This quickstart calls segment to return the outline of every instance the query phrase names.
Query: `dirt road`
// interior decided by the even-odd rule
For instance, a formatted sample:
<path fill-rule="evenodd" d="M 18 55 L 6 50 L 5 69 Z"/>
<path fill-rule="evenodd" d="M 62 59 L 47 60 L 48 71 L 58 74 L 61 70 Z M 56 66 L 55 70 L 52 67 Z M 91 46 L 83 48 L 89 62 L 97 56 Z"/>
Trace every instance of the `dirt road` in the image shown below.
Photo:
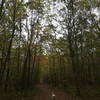
<path fill-rule="evenodd" d="M 38 85 L 39 90 L 37 91 L 38 93 L 33 94 L 34 96 L 33 95 L 33 100 L 51 100 L 51 96 L 52 92 L 53 91 L 56 96 L 56 100 L 72 100 L 71 96 L 62 91 L 58 90 L 56 90 L 52 89 L 45 85 Z"/>
<path fill-rule="evenodd" d="M 0 98 L 0 100 L 52 100 L 51 96 L 52 92 L 53 91 L 56 96 L 56 99 L 54 100 L 100 100 L 100 96 L 90 97 L 84 97 L 84 99 L 80 99 L 76 97 L 73 97 L 69 94 L 61 90 L 57 89 L 53 89 L 48 86 L 43 84 L 44 85 L 37 85 L 35 89 L 31 91 L 24 93 L 25 94 L 21 93 L 12 95 L 5 95 L 7 96 L 3 95 L 5 96 L 1 95 Z"/>

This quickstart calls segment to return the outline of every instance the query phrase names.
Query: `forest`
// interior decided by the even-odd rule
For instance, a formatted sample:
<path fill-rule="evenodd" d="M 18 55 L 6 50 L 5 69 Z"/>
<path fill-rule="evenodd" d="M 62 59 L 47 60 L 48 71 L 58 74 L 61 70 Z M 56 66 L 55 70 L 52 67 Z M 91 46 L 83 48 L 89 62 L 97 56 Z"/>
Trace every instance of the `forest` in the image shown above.
<path fill-rule="evenodd" d="M 0 0 L 0 100 L 100 100 L 100 0 Z"/>

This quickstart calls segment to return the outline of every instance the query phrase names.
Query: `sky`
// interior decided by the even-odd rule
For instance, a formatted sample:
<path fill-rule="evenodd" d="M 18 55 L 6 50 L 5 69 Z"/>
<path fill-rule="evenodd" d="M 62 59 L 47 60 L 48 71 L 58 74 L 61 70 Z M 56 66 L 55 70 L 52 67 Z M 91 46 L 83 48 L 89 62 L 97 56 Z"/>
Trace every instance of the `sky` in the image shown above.
<path fill-rule="evenodd" d="M 65 10 L 61 10 L 66 7 L 65 6 L 62 2 L 57 3 L 59 2 L 52 3 L 54 2 L 48 2 L 48 0 L 45 0 L 45 6 L 44 11 L 45 9 L 45 14 L 43 16 L 43 20 L 42 18 L 41 24 L 43 28 L 49 24 L 50 24 L 51 21 L 51 25 L 52 23 L 55 28 L 56 26 L 56 33 L 64 33 L 64 29 L 62 27 L 61 22 L 63 22 L 65 16 L 64 12 L 65 14 Z M 99 19 L 100 17 L 100 11 L 96 8 L 94 9 L 92 9 L 92 13 L 96 14 L 97 15 L 97 19 Z M 50 21 L 47 20 L 49 19 L 45 19 L 49 17 L 48 16 L 54 16 L 48 20 Z M 61 34 L 56 35 L 59 37 L 60 37 L 63 35 Z M 28 2 L 28 0 L 23 0 L 26 2 Z M 23 33 L 26 35 L 27 35 L 27 33 Z M 60 1 L 62 0 L 58 0 Z"/>

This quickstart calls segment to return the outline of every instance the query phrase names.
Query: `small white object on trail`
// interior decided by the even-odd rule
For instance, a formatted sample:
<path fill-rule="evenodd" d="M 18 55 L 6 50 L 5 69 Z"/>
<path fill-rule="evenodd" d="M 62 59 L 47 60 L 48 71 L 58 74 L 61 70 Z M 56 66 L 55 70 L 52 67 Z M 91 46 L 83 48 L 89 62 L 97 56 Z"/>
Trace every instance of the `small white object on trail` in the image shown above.
<path fill-rule="evenodd" d="M 51 100 L 56 100 L 56 96 L 53 91 L 51 95 Z"/>

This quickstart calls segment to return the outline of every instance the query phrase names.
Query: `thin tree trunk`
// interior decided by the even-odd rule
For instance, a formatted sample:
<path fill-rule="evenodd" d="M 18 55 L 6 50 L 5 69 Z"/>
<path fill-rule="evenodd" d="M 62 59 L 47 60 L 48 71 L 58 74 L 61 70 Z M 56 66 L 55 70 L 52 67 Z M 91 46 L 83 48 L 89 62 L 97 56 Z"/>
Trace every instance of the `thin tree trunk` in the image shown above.
<path fill-rule="evenodd" d="M 0 7 L 0 19 L 1 21 L 2 13 L 4 6 L 5 0 L 2 0 Z"/>
<path fill-rule="evenodd" d="M 14 10 L 13 10 L 13 24 L 12 24 L 12 35 L 11 35 L 11 40 L 10 40 L 9 48 L 8 49 L 7 55 L 6 55 L 5 62 L 4 62 L 4 67 L 2 71 L 2 75 L 4 74 L 4 71 L 6 71 L 6 68 L 7 68 L 7 75 L 6 75 L 6 84 L 5 84 L 5 90 L 7 90 L 7 85 L 6 85 L 8 83 L 8 78 L 9 78 L 8 76 L 9 76 L 9 70 L 10 70 L 9 65 L 7 66 L 7 62 L 8 62 L 8 65 L 10 61 L 11 49 L 12 48 L 12 42 L 13 42 L 14 34 L 15 34 L 15 20 L 16 20 L 16 0 L 13 1 L 13 7 L 15 7 L 13 8 Z M 1 78 L 1 81 L 2 81 L 2 78 Z M 3 76 L 2 76 L 3 77 Z"/>

